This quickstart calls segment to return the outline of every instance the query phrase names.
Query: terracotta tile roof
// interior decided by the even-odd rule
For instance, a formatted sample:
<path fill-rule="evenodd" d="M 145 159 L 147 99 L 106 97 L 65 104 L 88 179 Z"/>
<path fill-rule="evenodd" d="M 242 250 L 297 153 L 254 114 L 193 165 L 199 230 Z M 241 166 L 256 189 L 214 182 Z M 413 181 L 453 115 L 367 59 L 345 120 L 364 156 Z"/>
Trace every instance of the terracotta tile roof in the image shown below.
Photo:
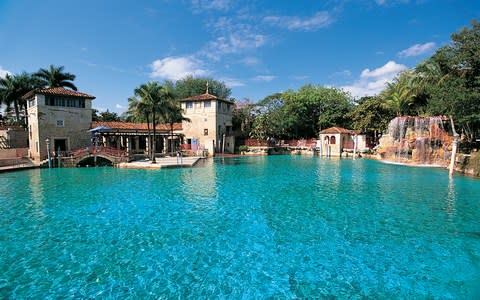
<path fill-rule="evenodd" d="M 148 129 L 147 123 L 142 123 L 120 122 L 110 122 L 96 121 L 92 121 L 91 129 L 99 126 L 105 126 L 110 128 L 115 131 L 147 131 Z M 155 129 L 160 132 L 164 131 L 165 133 L 170 131 L 170 124 L 157 124 Z M 182 123 L 174 123 L 173 127 L 174 131 L 182 130 Z"/>
<path fill-rule="evenodd" d="M 218 100 L 229 103 L 233 104 L 233 102 L 232 101 L 219 98 L 214 95 L 212 95 L 207 92 L 207 93 L 202 94 L 193 96 L 183 99 L 179 100 L 182 102 L 191 101 L 197 101 L 214 100 Z"/>
<path fill-rule="evenodd" d="M 74 97 L 79 97 L 89 99 L 93 99 L 97 98 L 93 96 L 88 94 L 63 88 L 64 87 L 54 87 L 52 88 L 47 88 L 32 90 L 22 97 L 24 99 L 28 99 L 33 98 L 34 94 L 51 95 L 56 95 Z"/>
<path fill-rule="evenodd" d="M 26 129 L 21 126 L 13 125 L 0 125 L 0 130 L 9 130 L 7 129 L 16 130 L 24 130 Z"/>
<path fill-rule="evenodd" d="M 350 130 L 344 128 L 338 127 L 331 127 L 326 129 L 325 129 L 321 131 L 320 130 L 320 134 L 336 134 L 341 133 L 346 134 L 350 134 L 354 133 Z"/>

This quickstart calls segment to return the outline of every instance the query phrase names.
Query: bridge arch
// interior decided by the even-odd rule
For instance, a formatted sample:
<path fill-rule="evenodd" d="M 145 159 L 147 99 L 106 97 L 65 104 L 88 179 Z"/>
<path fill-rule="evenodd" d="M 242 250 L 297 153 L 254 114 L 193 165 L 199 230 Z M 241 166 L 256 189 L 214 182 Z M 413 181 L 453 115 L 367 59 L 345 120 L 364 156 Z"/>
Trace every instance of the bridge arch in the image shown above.
<path fill-rule="evenodd" d="M 116 159 L 110 156 L 102 154 L 97 154 L 96 157 L 96 165 L 99 166 L 112 166 L 116 163 Z M 94 166 L 95 164 L 95 155 L 91 154 L 90 154 L 83 156 L 76 159 L 75 165 L 78 166 Z"/>

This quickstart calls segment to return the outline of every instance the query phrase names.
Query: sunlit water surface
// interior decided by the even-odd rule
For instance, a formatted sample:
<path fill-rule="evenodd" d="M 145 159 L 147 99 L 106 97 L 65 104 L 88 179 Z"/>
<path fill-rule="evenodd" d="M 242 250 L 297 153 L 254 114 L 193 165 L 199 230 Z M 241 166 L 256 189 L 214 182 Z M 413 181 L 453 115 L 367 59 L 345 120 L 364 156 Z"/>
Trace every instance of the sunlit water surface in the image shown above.
<path fill-rule="evenodd" d="M 367 160 L 332 160 L 300 156 L 275 156 L 208 160 L 191 169 L 131 170 L 109 168 L 47 169 L 0 174 L 0 298 L 223 298 L 323 298 L 331 296 L 342 298 L 480 298 L 480 180 L 459 176 L 449 179 L 446 170 L 389 165 Z"/>

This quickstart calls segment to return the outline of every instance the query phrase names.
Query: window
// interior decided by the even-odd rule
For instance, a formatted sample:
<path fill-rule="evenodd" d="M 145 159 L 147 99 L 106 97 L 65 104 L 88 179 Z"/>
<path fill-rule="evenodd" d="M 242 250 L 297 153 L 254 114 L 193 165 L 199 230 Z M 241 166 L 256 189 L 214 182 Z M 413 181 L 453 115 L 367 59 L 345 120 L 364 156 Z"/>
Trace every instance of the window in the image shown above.
<path fill-rule="evenodd" d="M 186 102 L 186 108 L 189 109 L 193 108 L 193 103 L 191 102 Z"/>
<path fill-rule="evenodd" d="M 64 98 L 60 97 L 46 96 L 45 99 L 45 105 L 50 106 L 59 106 L 68 107 L 81 108 L 85 108 L 85 99 L 83 98 Z"/>
<path fill-rule="evenodd" d="M 28 106 L 30 107 L 34 107 L 36 104 L 36 99 L 34 98 L 28 101 Z"/>
<path fill-rule="evenodd" d="M 335 136 L 331 136 L 330 139 L 330 144 L 336 144 L 336 140 Z"/>
<path fill-rule="evenodd" d="M 211 101 L 209 100 L 205 101 L 204 102 L 204 107 L 207 108 L 211 107 Z"/>
<path fill-rule="evenodd" d="M 64 127 L 64 120 L 56 120 L 56 126 L 59 127 Z"/>
<path fill-rule="evenodd" d="M 204 136 L 208 136 L 208 129 L 204 129 Z"/>

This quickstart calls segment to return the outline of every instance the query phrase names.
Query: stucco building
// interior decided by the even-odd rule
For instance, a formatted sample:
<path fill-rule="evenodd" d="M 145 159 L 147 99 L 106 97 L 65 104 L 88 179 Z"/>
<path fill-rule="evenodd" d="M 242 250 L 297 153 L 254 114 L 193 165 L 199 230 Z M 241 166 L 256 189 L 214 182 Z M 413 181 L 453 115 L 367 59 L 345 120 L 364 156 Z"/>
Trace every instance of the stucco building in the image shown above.
<path fill-rule="evenodd" d="M 91 136 L 89 131 L 92 121 L 92 100 L 96 98 L 88 94 L 62 88 L 62 87 L 35 89 L 22 97 L 27 101 L 28 113 L 29 151 L 29 155 L 33 160 L 38 161 L 43 160 L 47 158 L 47 138 L 52 153 L 59 150 L 64 151 L 76 150 L 90 144 Z"/>
<path fill-rule="evenodd" d="M 183 121 L 182 125 L 185 142 L 187 148 L 189 147 L 193 150 L 203 147 L 208 151 L 209 155 L 216 153 L 233 153 L 234 149 L 234 136 L 232 136 L 232 113 L 234 106 L 234 102 L 219 98 L 214 95 L 209 94 L 208 87 L 206 93 L 186 98 L 181 100 L 181 106 L 184 113 L 184 117 L 191 121 Z"/>
<path fill-rule="evenodd" d="M 348 151 L 353 151 L 355 147 L 355 151 L 364 150 L 367 148 L 365 135 L 358 134 L 359 132 L 339 127 L 330 127 L 320 132 L 320 137 L 318 141 L 317 147 L 320 151 L 320 155 L 325 156 L 335 156 L 339 157 L 343 154 Z"/>

